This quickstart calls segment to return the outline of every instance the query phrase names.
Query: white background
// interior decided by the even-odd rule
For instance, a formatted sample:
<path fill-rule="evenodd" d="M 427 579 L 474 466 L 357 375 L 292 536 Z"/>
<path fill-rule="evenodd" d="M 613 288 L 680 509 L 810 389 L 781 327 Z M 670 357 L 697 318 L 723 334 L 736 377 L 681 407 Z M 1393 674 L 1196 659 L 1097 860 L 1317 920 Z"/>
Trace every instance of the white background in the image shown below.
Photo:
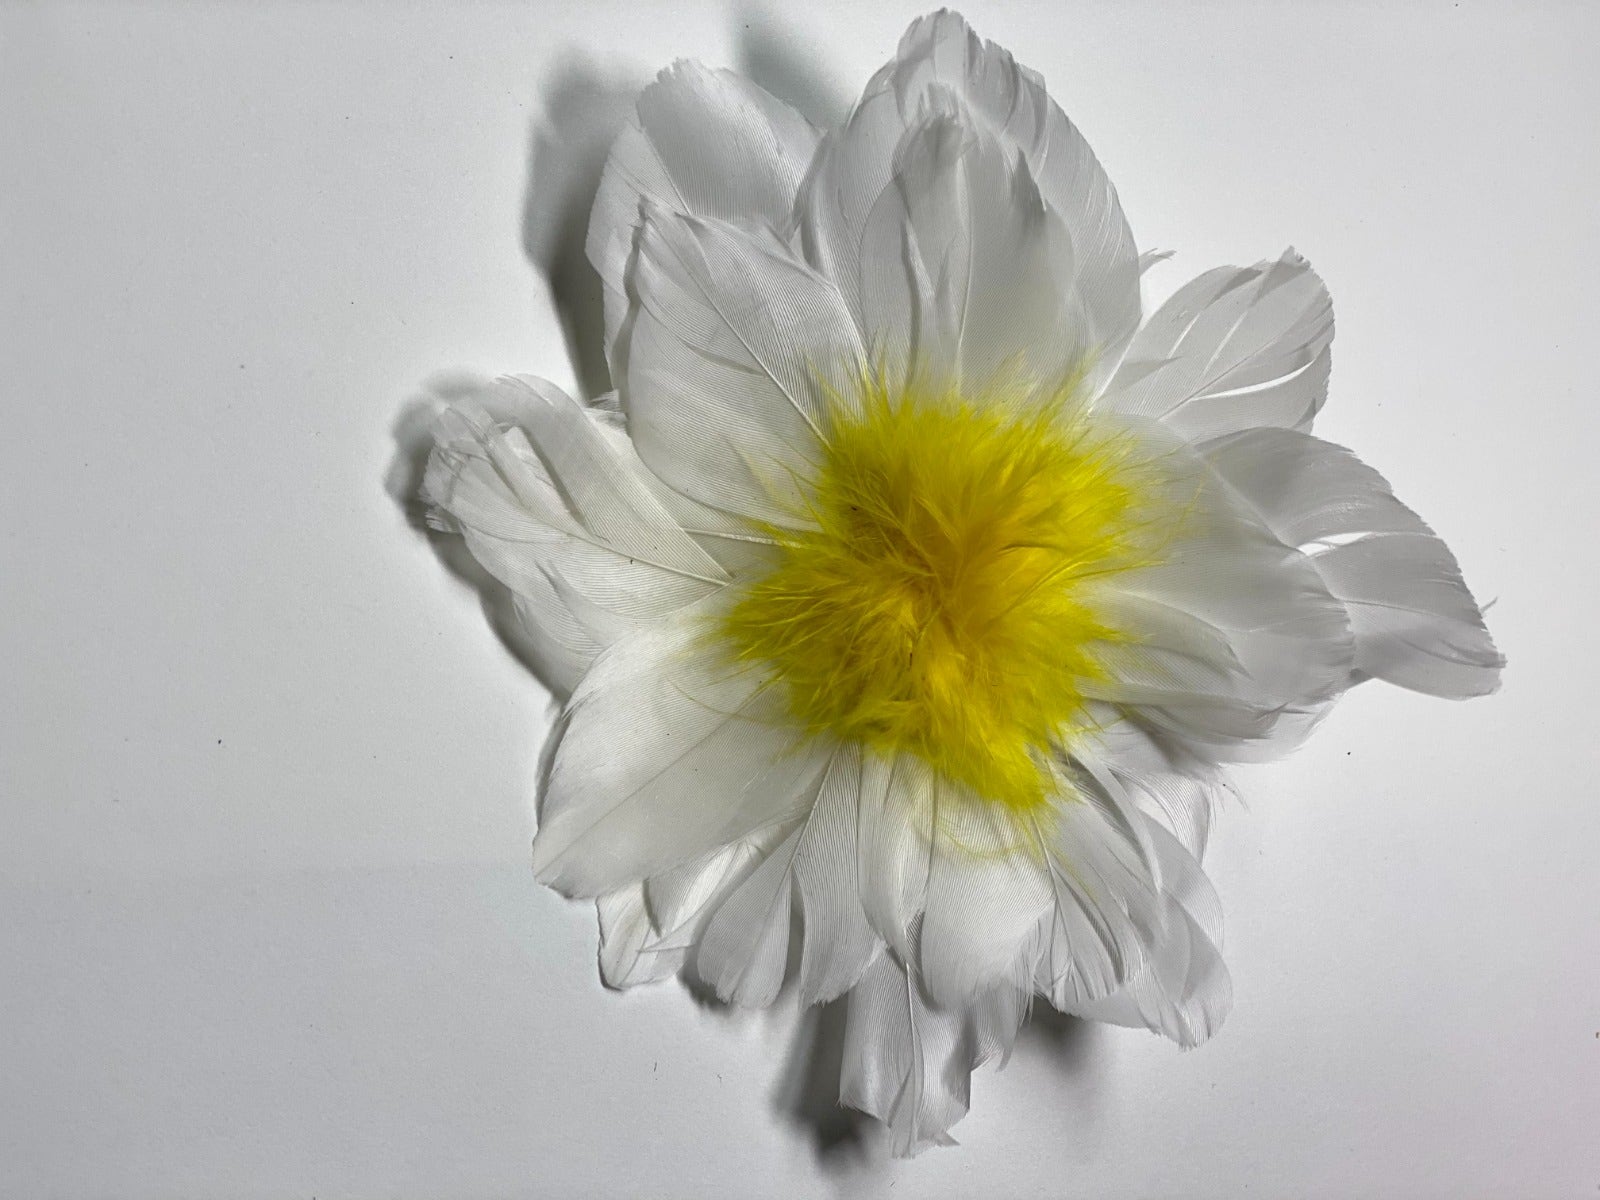
<path fill-rule="evenodd" d="M 548 703 L 389 493 L 405 475 L 405 407 L 440 369 L 533 370 L 570 385 L 575 375 L 544 273 L 550 221 L 621 96 L 677 55 L 738 66 L 822 116 L 836 116 L 917 10 L 898 3 L 751 8 L 543 3 L 501 7 L 337 4 L 0 8 L 0 379 L 5 402 L 0 532 L 0 1196 L 595 1196 L 1578 1197 L 1600 1192 L 1600 812 L 1595 793 L 1597 301 L 1600 8 L 1462 3 L 1378 7 L 974 5 L 968 16 L 1046 76 L 1117 182 L 1140 245 L 1179 251 L 1151 280 L 1159 292 L 1208 266 L 1303 250 L 1328 280 L 1340 319 L 1332 397 L 1318 431 L 1363 453 L 1451 542 L 1511 663 L 1500 695 L 1460 706 L 1370 684 L 1352 694 L 1306 751 L 1244 777 L 1249 805 L 1224 813 L 1209 864 L 1229 911 L 1235 1013 L 1214 1043 L 1189 1054 L 1133 1030 L 1034 1027 L 1005 1072 L 980 1071 L 959 1148 L 889 1163 L 875 1135 L 822 1150 L 796 1109 L 794 1013 L 729 1017 L 699 1008 L 675 983 L 617 996 L 597 982 L 593 912 L 536 888 L 530 876 L 531 784 Z"/>

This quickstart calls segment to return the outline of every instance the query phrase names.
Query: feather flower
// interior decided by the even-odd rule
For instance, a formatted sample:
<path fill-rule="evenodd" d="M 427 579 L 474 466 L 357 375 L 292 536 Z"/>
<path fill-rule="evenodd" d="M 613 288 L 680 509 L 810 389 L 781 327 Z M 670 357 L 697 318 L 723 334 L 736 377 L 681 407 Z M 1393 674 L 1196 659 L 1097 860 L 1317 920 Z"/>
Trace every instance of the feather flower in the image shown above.
<path fill-rule="evenodd" d="M 1446 698 L 1491 692 L 1502 664 L 1449 550 L 1370 467 L 1308 431 L 1326 396 L 1334 318 L 1324 284 L 1299 255 L 1204 273 L 1143 318 L 1138 253 L 1111 182 L 1036 75 L 943 11 L 915 22 L 841 128 L 825 133 L 739 75 L 680 62 L 645 90 L 609 157 L 590 222 L 588 254 L 604 285 L 607 352 L 617 391 L 585 405 L 536 378 L 503 379 L 444 414 L 424 488 L 436 516 L 511 593 L 549 684 L 566 699 L 541 795 L 533 865 L 541 882 L 598 904 L 603 979 L 618 988 L 686 972 L 732 1004 L 768 1006 L 790 979 L 805 1004 L 848 998 L 840 1100 L 886 1122 L 897 1154 L 949 1142 L 978 1062 L 1007 1054 L 1035 996 L 1070 1014 L 1145 1027 L 1191 1047 L 1215 1032 L 1231 1005 L 1217 898 L 1199 866 L 1226 762 L 1276 756 L 1299 742 L 1346 688 L 1370 676 Z"/>

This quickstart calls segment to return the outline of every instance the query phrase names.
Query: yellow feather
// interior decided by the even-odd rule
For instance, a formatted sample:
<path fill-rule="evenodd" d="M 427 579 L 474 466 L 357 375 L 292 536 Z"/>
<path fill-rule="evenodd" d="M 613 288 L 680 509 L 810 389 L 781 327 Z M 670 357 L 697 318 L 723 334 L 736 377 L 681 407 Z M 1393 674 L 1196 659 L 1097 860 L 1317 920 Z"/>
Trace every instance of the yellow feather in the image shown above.
<path fill-rule="evenodd" d="M 750 584 L 719 623 L 719 641 L 741 664 L 761 664 L 783 688 L 790 715 L 808 732 L 861 743 L 882 753 L 914 753 L 938 772 L 1017 812 L 1045 803 L 1052 789 L 1048 755 L 1088 726 L 1083 685 L 1104 675 L 1095 648 L 1126 638 L 1096 614 L 1089 583 L 1152 561 L 1142 510 L 1151 491 L 1147 473 L 1128 439 L 1098 431 L 1067 385 L 1043 402 L 1027 388 L 991 388 L 978 397 L 949 393 L 897 395 L 865 382 L 854 405 L 835 399 L 820 461 L 808 483 L 810 529 L 759 528 L 781 548 L 776 568 Z"/>

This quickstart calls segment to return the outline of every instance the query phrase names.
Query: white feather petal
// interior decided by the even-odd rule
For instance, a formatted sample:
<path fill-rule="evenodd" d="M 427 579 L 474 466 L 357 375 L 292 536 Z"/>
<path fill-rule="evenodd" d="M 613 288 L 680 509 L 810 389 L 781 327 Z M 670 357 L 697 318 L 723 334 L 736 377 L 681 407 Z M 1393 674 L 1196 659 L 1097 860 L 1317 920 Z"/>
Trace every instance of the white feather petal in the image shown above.
<path fill-rule="evenodd" d="M 819 441 L 828 421 L 828 393 L 850 396 L 864 369 L 859 341 L 837 288 L 792 256 L 771 233 L 673 213 L 647 204 L 631 278 L 640 302 L 634 315 L 623 404 L 630 434 L 644 462 L 669 485 L 693 499 L 728 512 L 790 526 L 804 525 L 806 500 L 801 484 L 817 460 Z"/>
<path fill-rule="evenodd" d="M 749 522 L 724 511 L 700 503 L 669 486 L 645 466 L 626 430 L 624 415 L 618 410 L 606 410 L 592 407 L 596 426 L 630 470 L 635 471 L 680 528 L 733 579 L 752 579 L 772 569 L 776 562 L 777 548 L 772 539 L 751 529 Z M 615 399 L 615 393 L 608 393 L 606 398 Z"/>
<path fill-rule="evenodd" d="M 804 829 L 803 820 L 722 902 L 710 918 L 694 949 L 693 963 L 696 974 L 724 1000 L 745 1007 L 766 1007 L 774 1001 L 783 983 L 788 960 L 794 899 L 793 860 Z"/>
<path fill-rule="evenodd" d="M 856 886 L 863 910 L 875 933 L 903 959 L 911 959 L 915 925 L 925 906 L 930 868 L 935 812 L 936 779 L 930 767 L 909 753 L 888 757 L 867 751 L 862 758 L 857 815 L 857 846 Z"/>
<path fill-rule="evenodd" d="M 603 423 L 552 385 L 529 376 L 499 381 L 497 391 L 514 393 L 521 402 L 516 410 L 537 454 L 549 467 L 551 476 L 573 516 L 587 530 L 620 554 L 701 579 L 723 583 L 729 578 L 713 557 L 682 529 L 650 485 L 636 455 L 629 454 L 604 432 Z"/>
<path fill-rule="evenodd" d="M 1002 1068 L 1009 1060 L 1019 1029 L 1030 1013 L 1034 994 L 1030 985 L 1025 981 L 1019 986 L 1004 982 L 996 984 L 976 994 L 968 1004 L 968 1017 L 974 1040 L 974 1067 L 997 1057 Z"/>
<path fill-rule="evenodd" d="M 803 242 L 808 258 L 840 283 L 861 318 L 861 271 L 881 269 L 863 250 L 875 207 L 893 204 L 892 193 L 903 185 L 895 155 L 908 129 L 922 121 L 934 96 L 948 108 L 951 101 L 970 114 L 972 126 L 1012 169 L 1011 177 L 1031 180 L 1030 190 L 1059 224 L 1071 269 L 1057 271 L 1057 299 L 1046 307 L 1080 315 L 1070 334 L 1094 347 L 1097 363 L 1113 364 L 1139 321 L 1138 256 L 1114 190 L 1083 138 L 1046 93 L 1041 78 L 1016 64 L 1006 50 L 976 37 L 959 15 L 944 10 L 914 22 L 900 43 L 896 58 L 874 75 L 844 128 L 824 138 L 800 198 Z M 881 249 L 901 244 L 880 230 L 870 236 Z M 1038 264 L 1023 261 L 1022 272 L 1035 272 Z"/>
<path fill-rule="evenodd" d="M 1194 857 L 1158 823 L 1147 819 L 1147 830 L 1154 848 L 1165 908 L 1161 937 L 1152 946 L 1146 962 L 1125 987 L 1101 997 L 1080 1000 L 1066 1010 L 1086 1018 L 1151 1029 L 1187 1048 L 1201 1044 L 1219 1029 L 1232 1005 L 1231 979 L 1221 955 L 1221 908 L 1215 893 Z"/>
<path fill-rule="evenodd" d="M 836 999 L 853 985 L 883 946 L 862 908 L 855 880 L 860 856 L 858 841 L 858 808 L 860 803 L 861 749 L 850 744 L 837 749 L 808 820 L 805 837 L 795 852 L 794 871 L 803 913 L 804 935 L 800 968 L 800 1003 L 818 1003 Z"/>
<path fill-rule="evenodd" d="M 712 851 L 696 860 L 598 898 L 601 930 L 601 972 L 608 986 L 623 988 L 663 979 L 680 971 L 699 939 L 710 916 L 725 897 L 744 880 L 770 850 L 780 830 L 768 830 Z"/>
<path fill-rule="evenodd" d="M 1036 845 L 1052 885 L 1053 899 L 1039 927 L 1039 955 L 1035 967 L 1035 983 L 1062 1011 L 1073 1011 L 1078 1004 L 1107 996 L 1139 975 L 1162 935 L 1166 916 L 1144 819 L 1117 780 L 1099 771 L 1077 780 L 1078 797 L 1060 804 L 1049 817 L 1032 818 Z"/>
<path fill-rule="evenodd" d="M 764 852 L 763 845 L 772 839 L 768 834 L 717 848 L 695 860 L 654 875 L 644 881 L 643 888 L 647 909 L 658 938 L 676 943 L 692 943 L 720 896 L 746 876 L 760 860 Z"/>
<path fill-rule="evenodd" d="M 1233 795 L 1233 787 L 1216 764 L 1187 748 L 1182 741 L 1117 715 L 1115 711 L 1098 705 L 1094 713 L 1098 731 L 1092 740 L 1080 739 L 1074 746 L 1074 755 L 1081 760 L 1094 759 L 1100 768 L 1116 777 L 1129 797 L 1146 814 L 1161 822 L 1197 860 L 1204 852 L 1215 808 L 1224 796 Z"/>
<path fill-rule="evenodd" d="M 670 614 L 715 592 L 731 577 L 685 530 L 652 492 L 648 474 L 634 456 L 625 455 L 604 432 L 596 415 L 542 380 L 514 379 L 483 386 L 474 397 L 441 415 L 423 489 L 437 524 L 461 534 L 475 559 L 514 595 L 516 613 L 547 682 L 560 692 L 569 692 L 595 657 L 623 629 Z"/>
<path fill-rule="evenodd" d="M 629 305 L 625 283 L 644 201 L 692 215 L 765 224 L 783 234 L 792 226 L 795 192 L 812 158 L 819 134 L 804 117 L 754 84 L 732 72 L 683 61 L 665 70 L 638 98 L 637 117 L 624 128 L 609 154 L 589 222 L 586 251 L 604 286 L 606 346 L 615 379 L 625 378 L 622 332 Z"/>
<path fill-rule="evenodd" d="M 885 954 L 876 959 L 849 994 L 839 1102 L 875 1116 L 889 1127 L 892 1154 L 906 1158 L 933 1146 L 955 1144 L 948 1131 L 969 1110 L 971 1070 L 992 1057 L 1008 1055 L 1029 1004 L 1028 990 L 1008 985 L 992 987 L 960 1006 L 944 1007 L 934 1004 L 917 978 L 895 955 Z"/>
<path fill-rule="evenodd" d="M 785 977 L 794 916 L 803 915 L 800 969 L 802 1005 L 834 999 L 853 985 L 883 945 L 863 914 L 856 890 L 856 821 L 861 773 L 861 750 L 855 746 L 840 746 L 834 753 L 804 814 L 762 862 L 718 904 L 695 949 L 695 971 L 724 999 L 739 1005 L 761 1007 L 773 1002 Z"/>
<path fill-rule="evenodd" d="M 1452 554 L 1440 539 L 1430 533 L 1377 535 L 1336 547 L 1313 557 L 1332 591 L 1346 601 L 1357 638 L 1357 670 L 1419 692 L 1460 700 L 1496 691 L 1504 661 L 1487 630 L 1480 610 L 1468 591 Z"/>
<path fill-rule="evenodd" d="M 981 800 L 960 786 L 942 782 L 937 785 L 935 823 L 924 911 L 920 922 L 916 961 L 930 997 L 942 1006 L 962 1006 L 999 983 L 1030 991 L 1032 970 L 1027 951 L 1047 907 L 1054 902 L 1051 881 L 1026 831 L 1006 808 Z"/>
<path fill-rule="evenodd" d="M 512 596 L 516 645 L 537 676 L 559 697 L 568 696 L 603 648 L 595 634 L 574 616 L 562 600 L 551 578 L 541 575 L 526 578 L 527 593 Z M 470 551 L 479 562 L 494 554 L 494 549 L 468 533 L 464 539 Z"/>
<path fill-rule="evenodd" d="M 1244 268 L 1225 267 L 1209 271 L 1181 288 L 1153 314 L 1128 345 L 1125 357 L 1105 389 L 1100 403 L 1116 412 L 1162 420 L 1195 441 L 1257 426 L 1307 428 L 1326 398 L 1334 313 L 1325 287 L 1303 258 L 1289 250 L 1278 260 Z"/>
<path fill-rule="evenodd" d="M 939 1010 L 929 1005 L 914 977 L 890 954 L 877 959 L 850 993 L 840 1085 L 840 1103 L 874 1115 L 889 1127 L 893 1154 L 905 1158 L 933 1145 L 954 1144 L 946 1131 L 967 1112 L 970 1095 L 970 1072 L 974 1055 L 963 1012 Z"/>
<path fill-rule="evenodd" d="M 668 978 L 682 967 L 685 955 L 681 949 L 664 949 L 651 946 L 655 933 L 640 884 L 633 884 L 597 898 L 600 933 L 599 957 L 602 980 L 608 987 L 623 989 Z"/>
<path fill-rule="evenodd" d="M 804 811 L 827 757 L 816 745 L 799 741 L 757 673 L 732 671 L 704 646 L 706 613 L 695 610 L 626 635 L 601 655 L 579 685 L 564 713 L 534 845 L 534 868 L 539 879 L 567 895 L 596 895 L 668 870 L 753 833 L 789 821 Z"/>
<path fill-rule="evenodd" d="M 948 383 L 976 393 L 991 381 L 1024 379 L 1051 389 L 1084 370 L 1093 351 L 1092 325 L 1072 284 L 1074 267 L 1071 243 L 1061 218 L 1045 205 L 1025 159 L 981 126 L 954 94 L 937 87 L 929 92 L 924 113 L 904 134 L 894 153 L 894 176 L 869 213 L 859 251 L 855 301 L 868 344 L 901 388 Z"/>
<path fill-rule="evenodd" d="M 1115 703 L 1139 721 L 1184 738 L 1207 758 L 1263 757 L 1288 750 L 1314 714 L 1349 685 L 1354 647 L 1345 605 L 1332 595 L 1308 556 L 1277 538 L 1252 507 L 1219 482 L 1207 462 L 1189 445 L 1145 425 L 1142 433 L 1162 449 L 1161 511 L 1180 514 L 1152 565 L 1111 575 L 1091 588 L 1109 623 L 1124 635 L 1099 649 L 1107 677 L 1084 685 L 1087 696 Z"/>
<path fill-rule="evenodd" d="M 1387 480 L 1348 451 L 1296 430 L 1260 429 L 1238 433 L 1203 445 L 1202 452 L 1214 470 L 1286 542 L 1305 547 L 1330 592 L 1346 604 L 1355 638 L 1354 668 L 1361 673 L 1431 694 L 1461 699 L 1494 691 L 1503 663 L 1452 553 L 1419 517 L 1395 498 Z"/>

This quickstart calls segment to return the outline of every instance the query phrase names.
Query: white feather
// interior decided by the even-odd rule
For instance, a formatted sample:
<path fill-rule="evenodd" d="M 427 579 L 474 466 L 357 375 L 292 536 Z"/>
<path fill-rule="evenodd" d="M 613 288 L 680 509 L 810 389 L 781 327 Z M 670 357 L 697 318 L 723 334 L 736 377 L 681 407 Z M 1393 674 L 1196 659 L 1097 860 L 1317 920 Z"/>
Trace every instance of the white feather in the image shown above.
<path fill-rule="evenodd" d="M 803 243 L 809 259 L 840 283 L 861 319 L 859 272 L 882 268 L 863 252 L 874 209 L 898 186 L 896 152 L 909 128 L 921 120 L 936 92 L 969 114 L 971 128 L 997 149 L 999 162 L 1031 182 L 1031 189 L 1059 225 L 1068 253 L 1068 269 L 1056 272 L 1057 295 L 1046 308 L 1080 314 L 1071 332 L 1096 349 L 1096 363 L 1112 364 L 1139 322 L 1138 257 L 1114 190 L 1081 135 L 1046 93 L 1041 78 L 1016 64 L 1006 50 L 977 38 L 958 14 L 942 11 L 914 22 L 900 43 L 896 58 L 875 74 L 844 128 L 824 138 L 800 198 Z M 1030 276 L 1038 264 L 1019 259 L 1011 265 Z M 890 247 L 879 230 L 872 243 L 887 251 Z M 969 227 L 963 234 L 983 237 Z"/>
<path fill-rule="evenodd" d="M 833 754 L 804 813 L 771 852 L 725 899 L 719 901 L 695 952 L 695 971 L 724 999 L 740 1005 L 761 1007 L 771 1003 L 784 980 L 796 902 L 803 917 L 801 948 L 801 1003 L 806 1004 L 834 999 L 854 984 L 882 946 L 863 913 L 856 891 L 856 827 L 861 761 L 859 746 L 841 746 Z"/>
<path fill-rule="evenodd" d="M 596 895 L 692 861 L 714 849 L 800 815 L 826 762 L 826 751 L 811 742 L 799 743 L 759 673 L 732 671 L 704 646 L 706 611 L 695 610 L 629 634 L 602 654 L 577 688 L 565 712 L 541 810 L 534 850 L 534 867 L 539 879 L 567 895 Z"/>
<path fill-rule="evenodd" d="M 1201 1044 L 1219 1029 L 1232 1005 L 1232 983 L 1221 955 L 1221 912 L 1219 900 L 1195 859 L 1160 824 L 1147 818 L 1147 831 L 1156 856 L 1165 910 L 1161 936 L 1151 947 L 1146 962 L 1125 987 L 1101 997 L 1080 1000 L 1068 1009 L 1081 1017 L 1152 1029 L 1186 1048 Z"/>
<path fill-rule="evenodd" d="M 682 60 L 665 70 L 639 96 L 636 118 L 623 129 L 609 154 L 589 221 L 586 251 L 603 284 L 607 352 L 615 379 L 625 378 L 624 322 L 629 308 L 626 280 L 643 201 L 692 215 L 764 224 L 783 234 L 792 224 L 796 190 L 812 158 L 819 134 L 805 118 L 749 81 L 732 72 Z"/>
<path fill-rule="evenodd" d="M 641 463 L 619 453 L 591 412 L 542 380 L 500 380 L 441 415 L 423 489 L 439 524 L 461 533 L 476 561 L 510 590 L 536 659 L 553 687 L 568 692 L 620 627 L 658 618 L 703 598 L 729 579 L 724 569 L 695 542 L 652 495 Z M 528 437 L 536 429 L 539 447 Z"/>
<path fill-rule="evenodd" d="M 948 1131 L 969 1109 L 971 1071 L 989 1058 L 1008 1055 L 1028 1006 L 1028 991 L 1006 984 L 986 989 L 961 1006 L 939 1006 L 931 1000 L 915 973 L 890 953 L 876 959 L 849 995 L 839 1102 L 877 1117 L 889 1127 L 893 1155 L 909 1157 L 931 1146 L 955 1144 Z"/>
<path fill-rule="evenodd" d="M 860 855 L 858 840 L 858 806 L 860 801 L 861 749 L 848 744 L 837 748 L 808 821 L 805 837 L 797 849 L 793 866 L 804 922 L 799 991 L 802 1005 L 833 1000 L 851 988 L 884 945 L 865 916 L 855 883 Z"/>
<path fill-rule="evenodd" d="M 1348 451 L 1296 430 L 1261 429 L 1242 432 L 1205 444 L 1201 450 L 1217 474 L 1287 543 L 1305 547 L 1330 592 L 1346 604 L 1355 638 L 1354 670 L 1417 690 L 1456 699 L 1480 695 L 1495 689 L 1503 663 L 1452 553 L 1419 517 L 1395 498 L 1387 480 Z"/>
<path fill-rule="evenodd" d="M 1035 982 L 1057 1007 L 1069 1012 L 1076 1004 L 1106 996 L 1136 978 L 1161 938 L 1166 917 L 1152 852 L 1140 815 L 1122 787 L 1109 773 L 1097 771 L 1079 776 L 1075 783 L 1079 798 L 1060 804 L 1049 817 L 1035 817 L 1032 825 L 1039 854 L 1049 874 L 1054 899 L 1039 928 L 1040 955 L 1035 968 Z"/>
<path fill-rule="evenodd" d="M 630 281 L 639 301 L 633 320 L 623 401 L 629 432 L 645 464 L 673 488 L 712 507 L 789 526 L 803 525 L 806 499 L 801 486 L 818 460 L 819 439 L 828 419 L 828 393 L 849 396 L 865 368 L 858 336 L 836 288 L 794 257 L 771 232 L 683 216 L 647 203 Z"/>
<path fill-rule="evenodd" d="M 623 413 L 601 410 L 596 413 L 596 426 L 622 460 L 639 476 L 676 523 L 734 580 L 747 580 L 764 574 L 777 564 L 777 546 L 773 539 L 752 529 L 749 522 L 725 511 L 701 504 L 669 486 L 645 466 L 625 428 Z"/>
<path fill-rule="evenodd" d="M 894 956 L 881 955 L 850 993 L 841 1073 L 840 1102 L 877 1117 L 890 1128 L 892 1153 L 904 1158 L 933 1145 L 953 1145 L 947 1130 L 968 1111 L 974 1043 L 963 1012 L 935 1010 L 927 1001 L 915 979 Z"/>
<path fill-rule="evenodd" d="M 623 989 L 668 978 L 680 969 L 685 958 L 682 949 L 663 949 L 651 945 L 655 937 L 655 930 L 647 910 L 641 885 L 635 883 L 600 897 L 596 901 L 600 930 L 599 962 L 603 982 L 609 987 Z"/>
<path fill-rule="evenodd" d="M 930 997 L 942 1006 L 961 1006 L 1000 982 L 1015 988 L 1031 985 L 1032 963 L 1023 961 L 1043 914 L 1054 898 L 1051 882 L 1027 830 L 1007 809 L 981 799 L 957 784 L 937 782 L 931 857 L 924 910 L 918 929 L 916 961 Z"/>
<path fill-rule="evenodd" d="M 773 839 L 771 832 L 714 849 L 693 861 L 653 875 L 643 882 L 644 896 L 650 919 L 659 939 L 672 944 L 692 944 L 704 922 L 720 897 L 752 870 L 769 847 Z"/>
<path fill-rule="evenodd" d="M 865 916 L 878 936 L 904 960 L 912 958 L 913 926 L 925 908 L 935 816 L 934 801 L 935 778 L 930 767 L 908 753 L 889 757 L 867 751 L 862 757 L 857 812 L 857 847 L 856 887 Z"/>
<path fill-rule="evenodd" d="M 793 860 L 804 831 L 804 818 L 751 873 L 717 907 L 700 936 L 693 955 L 694 971 L 724 1000 L 744 1007 L 766 1007 L 774 1001 L 783 983 L 788 959 L 794 896 Z"/>
<path fill-rule="evenodd" d="M 1288 249 L 1280 259 L 1246 268 L 1225 267 L 1209 271 L 1182 287 L 1155 312 L 1129 343 L 1124 359 L 1105 389 L 1100 403 L 1114 411 L 1162 420 L 1190 439 L 1201 439 L 1259 426 L 1307 428 L 1326 398 L 1333 327 L 1332 306 L 1325 287 L 1303 258 Z"/>
<path fill-rule="evenodd" d="M 729 577 L 717 561 L 683 530 L 649 484 L 635 453 L 629 454 L 604 432 L 604 423 L 553 386 L 530 376 L 500 381 L 497 389 L 521 394 L 521 424 L 539 457 L 545 462 L 568 510 L 579 525 L 619 554 L 695 578 L 723 584 Z"/>
<path fill-rule="evenodd" d="M 1217 765 L 1189 750 L 1182 742 L 1117 714 L 1113 709 L 1099 707 L 1091 713 L 1096 725 L 1095 737 L 1076 741 L 1073 754 L 1081 761 L 1096 760 L 1100 769 L 1116 776 L 1131 799 L 1147 815 L 1161 822 L 1197 860 L 1204 852 L 1215 808 L 1223 796 L 1233 795 L 1233 787 Z"/>
<path fill-rule="evenodd" d="M 1308 556 L 1281 541 L 1250 506 L 1219 481 L 1203 457 L 1170 431 L 1140 420 L 1131 428 L 1159 468 L 1155 509 L 1166 535 L 1151 565 L 1118 573 L 1086 586 L 1124 637 L 1099 648 L 1108 677 L 1085 684 L 1086 695 L 1112 702 L 1143 723 L 1187 740 L 1205 758 L 1263 757 L 1290 748 L 1302 717 L 1347 688 L 1355 649 L 1344 604 L 1332 596 Z"/>
<path fill-rule="evenodd" d="M 1059 216 L 1045 205 L 1025 159 L 981 126 L 955 93 L 938 86 L 928 91 L 922 116 L 906 130 L 894 152 L 893 176 L 869 212 L 857 258 L 855 301 L 867 340 L 906 390 L 946 383 L 976 392 L 995 379 L 1026 379 L 1052 388 L 1083 370 L 1094 347 L 1091 324 L 1072 285 L 1074 265 L 1070 238 Z"/>

